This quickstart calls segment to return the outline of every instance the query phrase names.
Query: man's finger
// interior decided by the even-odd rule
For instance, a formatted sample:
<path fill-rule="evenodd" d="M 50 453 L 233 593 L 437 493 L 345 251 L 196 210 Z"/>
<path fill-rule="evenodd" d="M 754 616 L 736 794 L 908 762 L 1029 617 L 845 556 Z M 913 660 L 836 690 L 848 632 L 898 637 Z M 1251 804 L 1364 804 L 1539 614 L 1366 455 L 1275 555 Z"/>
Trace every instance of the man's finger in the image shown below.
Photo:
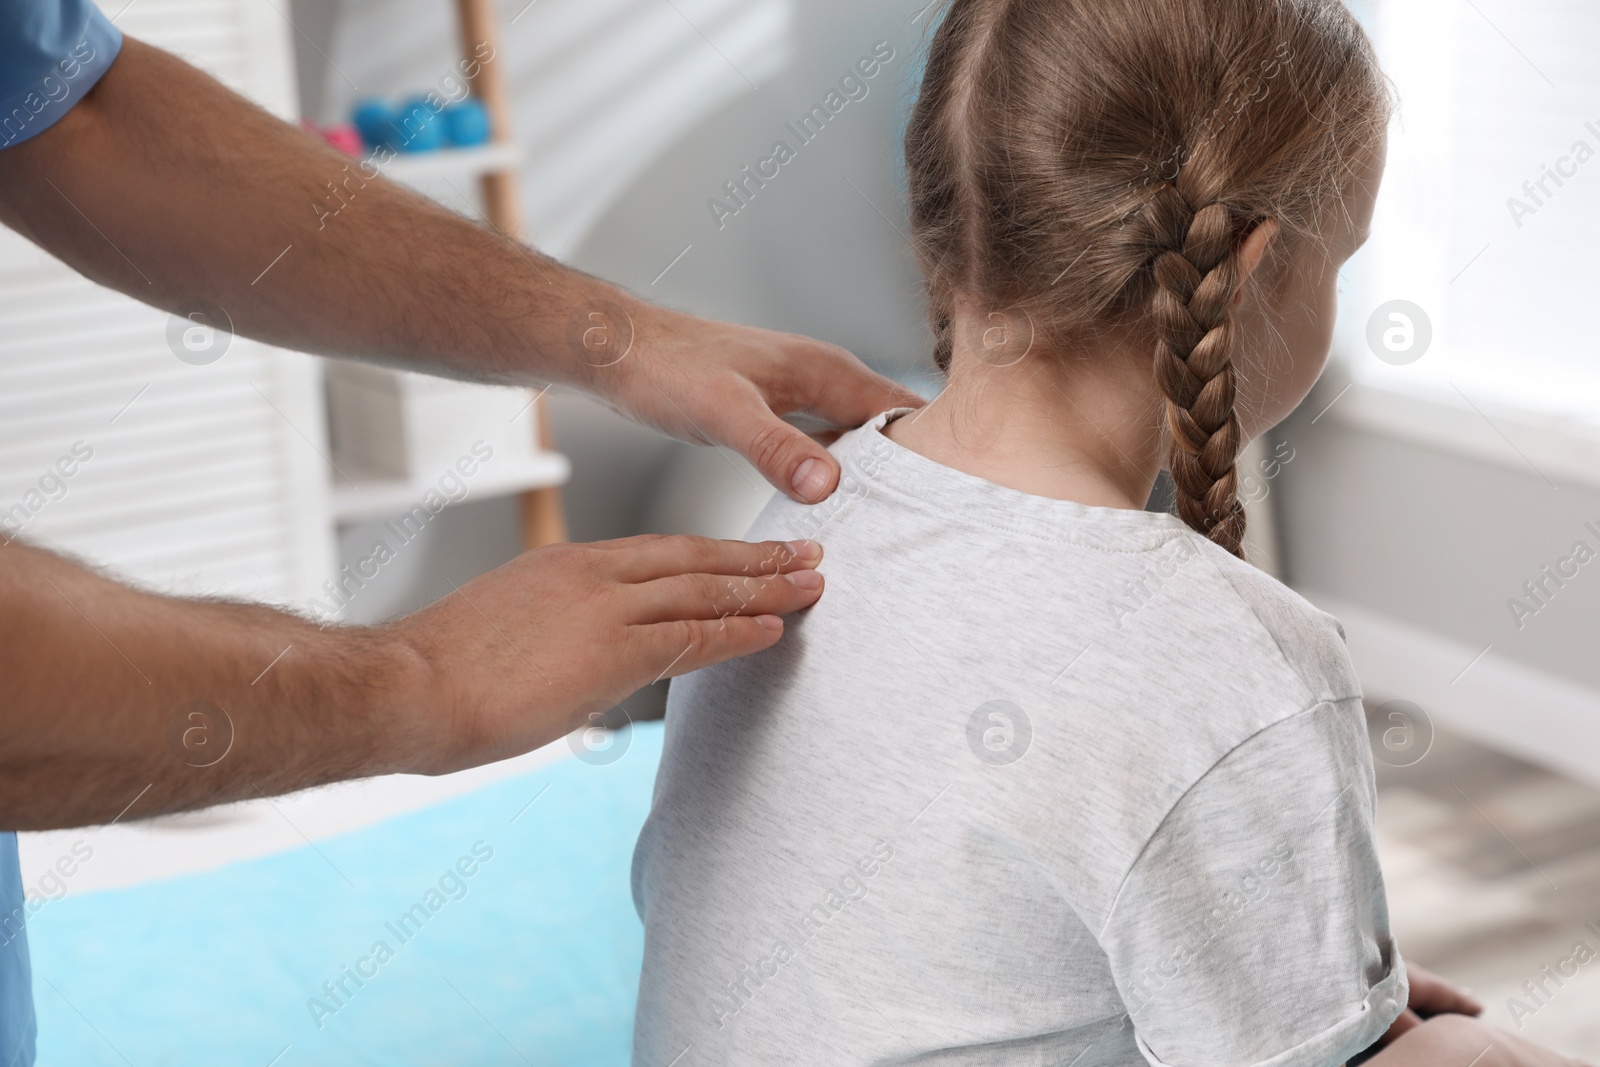
<path fill-rule="evenodd" d="M 627 537 L 589 543 L 589 547 L 606 550 L 625 550 L 634 548 L 640 545 L 665 539 L 669 535 L 653 534 L 641 534 Z"/>
<path fill-rule="evenodd" d="M 793 365 L 802 369 L 803 394 L 793 397 L 798 407 L 836 426 L 853 429 L 887 409 L 905 407 L 921 407 L 926 403 L 917 393 L 873 371 L 847 350 L 807 338 L 797 338 L 804 347 L 793 356 Z M 778 414 L 789 414 L 788 409 L 779 406 Z"/>
<path fill-rule="evenodd" d="M 662 664 L 657 679 L 677 677 L 703 667 L 764 650 L 777 643 L 784 630 L 783 621 L 776 616 L 732 616 L 715 620 L 689 620 L 659 623 L 635 628 L 645 644 L 649 661 Z"/>
<path fill-rule="evenodd" d="M 644 582 L 684 574 L 747 576 L 768 575 L 815 567 L 822 557 L 822 547 L 814 541 L 777 542 L 773 541 L 754 543 L 686 536 L 674 536 L 654 539 L 617 552 L 609 558 L 617 577 L 626 582 Z"/>
<path fill-rule="evenodd" d="M 1410 987 L 1409 1006 L 1426 1015 L 1452 1013 L 1480 1015 L 1484 1006 L 1466 990 L 1419 966 L 1408 964 L 1408 974 Z"/>
<path fill-rule="evenodd" d="M 714 620 L 733 615 L 785 615 L 810 606 L 820 597 L 824 584 L 822 575 L 810 568 L 775 576 L 741 576 L 690 574 L 664 578 L 630 587 L 630 593 L 638 599 L 629 621 L 638 624 L 669 622 L 677 620 Z"/>
<path fill-rule="evenodd" d="M 1410 1000 L 1411 1006 L 1430 1015 L 1445 1013 L 1453 1013 L 1477 1016 L 1484 1010 L 1483 1004 L 1466 991 L 1447 983 L 1440 983 L 1439 987 L 1424 998 L 1417 995 L 1415 989 Z"/>

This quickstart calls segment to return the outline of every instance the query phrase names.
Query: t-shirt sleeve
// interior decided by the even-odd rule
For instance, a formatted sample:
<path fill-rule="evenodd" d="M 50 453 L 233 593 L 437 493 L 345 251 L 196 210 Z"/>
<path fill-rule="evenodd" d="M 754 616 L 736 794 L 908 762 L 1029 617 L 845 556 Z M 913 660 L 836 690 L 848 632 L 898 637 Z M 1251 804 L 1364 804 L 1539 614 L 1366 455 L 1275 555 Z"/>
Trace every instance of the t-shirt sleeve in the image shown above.
<path fill-rule="evenodd" d="M 38 135 L 61 119 L 98 82 L 120 51 L 123 36 L 91 0 L 7 0 L 0 4 L 0 150 Z"/>
<path fill-rule="evenodd" d="M 1372 764 L 1359 699 L 1320 705 L 1267 727 L 1223 757 L 1186 793 L 1152 836 L 1117 893 L 1100 938 L 1144 1056 L 1156 1067 L 1334 1067 L 1373 1043 L 1403 1009 L 1408 995 L 1404 967 L 1390 933 L 1385 895 L 1374 843 Z"/>

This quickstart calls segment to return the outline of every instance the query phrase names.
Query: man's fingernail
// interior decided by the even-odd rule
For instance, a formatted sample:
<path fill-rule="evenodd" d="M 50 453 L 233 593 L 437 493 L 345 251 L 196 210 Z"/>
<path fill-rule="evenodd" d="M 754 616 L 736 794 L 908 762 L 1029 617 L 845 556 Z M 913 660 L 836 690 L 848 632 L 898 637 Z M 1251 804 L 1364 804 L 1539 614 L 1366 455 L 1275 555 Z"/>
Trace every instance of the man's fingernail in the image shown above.
<path fill-rule="evenodd" d="M 830 478 L 829 471 L 825 463 L 813 457 L 802 462 L 796 470 L 792 479 L 792 486 L 798 495 L 807 502 L 815 502 L 821 499 L 826 491 Z"/>
<path fill-rule="evenodd" d="M 757 623 L 765 629 L 772 631 L 781 631 L 783 627 L 782 621 L 779 617 L 771 615 L 763 615 L 756 618 Z"/>
<path fill-rule="evenodd" d="M 787 547 L 797 559 L 808 562 L 820 559 L 823 553 L 821 545 L 815 541 L 807 540 L 795 540 L 787 543 Z"/>
<path fill-rule="evenodd" d="M 787 578 L 795 586 L 803 590 L 810 591 L 818 589 L 823 585 L 823 576 L 815 570 L 800 570 L 788 574 Z"/>

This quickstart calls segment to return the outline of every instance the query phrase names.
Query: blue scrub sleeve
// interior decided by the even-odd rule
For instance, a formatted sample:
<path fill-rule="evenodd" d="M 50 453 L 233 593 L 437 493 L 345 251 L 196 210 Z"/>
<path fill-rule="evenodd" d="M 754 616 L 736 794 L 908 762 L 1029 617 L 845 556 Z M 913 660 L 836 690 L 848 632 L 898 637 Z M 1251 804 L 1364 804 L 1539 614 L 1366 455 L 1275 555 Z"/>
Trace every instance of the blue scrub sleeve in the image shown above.
<path fill-rule="evenodd" d="M 56 123 L 98 82 L 121 50 L 122 34 L 91 0 L 7 0 L 0 4 L 0 151 L 35 136 Z M 1 1059 L 0 1067 L 11 1067 Z"/>
<path fill-rule="evenodd" d="M 0 1064 L 4 1067 L 32 1067 L 35 1059 L 36 1024 L 31 986 L 31 971 L 25 930 L 26 906 L 20 871 L 16 835 L 12 833 L 0 834 Z"/>

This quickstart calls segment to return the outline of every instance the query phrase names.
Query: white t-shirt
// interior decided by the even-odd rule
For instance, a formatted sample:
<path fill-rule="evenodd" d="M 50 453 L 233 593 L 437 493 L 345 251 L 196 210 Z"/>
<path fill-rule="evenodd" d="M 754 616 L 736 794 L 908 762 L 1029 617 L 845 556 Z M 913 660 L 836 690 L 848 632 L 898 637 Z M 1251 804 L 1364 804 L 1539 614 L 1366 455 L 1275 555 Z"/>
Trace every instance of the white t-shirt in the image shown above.
<path fill-rule="evenodd" d="M 1333 1067 L 1378 1039 L 1408 1000 L 1404 970 L 1391 934 L 1373 837 L 1374 780 L 1359 691 L 1336 620 L 1164 514 L 1091 507 L 1019 493 L 939 465 L 885 438 L 886 413 L 834 446 L 845 475 L 833 498 L 810 508 L 776 497 L 750 532 L 753 539 L 813 537 L 825 544 L 827 591 L 771 651 L 680 678 L 672 687 L 656 800 L 635 852 L 634 895 L 646 928 L 634 1045 L 635 1067 L 810 1064 L 1119 1065 Z"/>

